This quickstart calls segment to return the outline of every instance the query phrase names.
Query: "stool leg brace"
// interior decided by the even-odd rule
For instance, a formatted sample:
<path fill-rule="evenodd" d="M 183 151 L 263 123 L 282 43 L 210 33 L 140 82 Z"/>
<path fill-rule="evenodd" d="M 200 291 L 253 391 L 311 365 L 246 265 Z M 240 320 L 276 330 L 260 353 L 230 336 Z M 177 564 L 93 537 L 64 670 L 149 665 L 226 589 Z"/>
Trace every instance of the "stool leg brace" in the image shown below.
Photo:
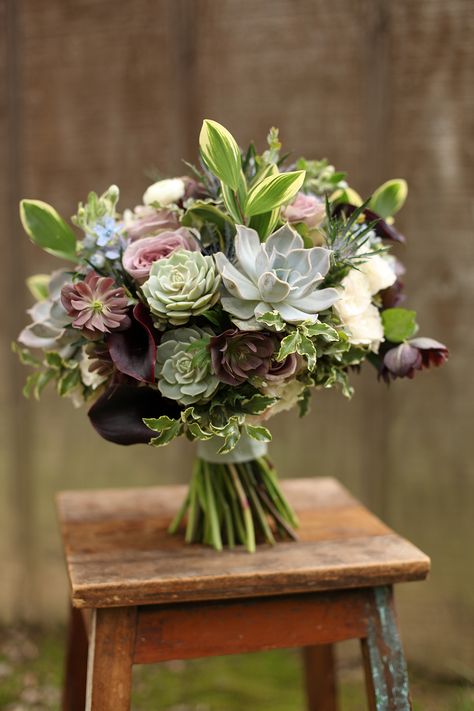
<path fill-rule="evenodd" d="M 85 631 L 80 610 L 72 611 L 62 711 L 129 711 L 131 698 L 132 664 L 137 663 L 152 663 L 172 659 L 184 659 L 289 647 L 303 647 L 309 711 L 337 711 L 337 703 L 333 643 L 358 637 L 361 641 L 370 711 L 411 711 L 406 665 L 396 622 L 391 587 L 372 588 L 212 602 L 194 602 L 133 607 L 105 608 L 92 610 L 87 653 Z"/>

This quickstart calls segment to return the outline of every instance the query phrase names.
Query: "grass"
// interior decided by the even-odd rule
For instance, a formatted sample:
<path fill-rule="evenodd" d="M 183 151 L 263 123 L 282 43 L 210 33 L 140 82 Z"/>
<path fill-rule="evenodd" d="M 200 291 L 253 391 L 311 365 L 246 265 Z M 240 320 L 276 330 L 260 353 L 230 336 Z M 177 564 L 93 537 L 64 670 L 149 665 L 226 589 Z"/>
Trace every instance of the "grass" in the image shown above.
<path fill-rule="evenodd" d="M 304 707 L 300 660 L 298 652 L 293 650 L 224 657 L 188 662 L 171 662 L 158 665 L 134 667 L 133 711 L 240 711 L 245 708 L 267 711 L 302 711 Z M 63 634 L 61 630 L 39 631 L 19 629 L 0 630 L 0 710 L 5 711 L 58 711 L 59 706 L 63 656 Z M 460 683 L 429 678 L 420 672 L 411 674 L 414 711 L 474 711 L 474 688 Z M 342 711 L 362 711 L 366 708 L 363 680 L 360 670 L 345 665 L 340 669 Z"/>

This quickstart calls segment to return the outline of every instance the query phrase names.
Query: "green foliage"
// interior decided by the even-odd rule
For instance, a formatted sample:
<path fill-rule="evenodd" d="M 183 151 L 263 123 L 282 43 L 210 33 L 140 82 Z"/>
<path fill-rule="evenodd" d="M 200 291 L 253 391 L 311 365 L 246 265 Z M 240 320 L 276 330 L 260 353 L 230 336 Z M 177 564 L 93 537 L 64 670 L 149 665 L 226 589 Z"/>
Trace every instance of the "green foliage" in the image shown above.
<path fill-rule="evenodd" d="M 54 256 L 72 261 L 77 261 L 76 248 L 76 238 L 73 231 L 55 209 L 43 201 L 23 199 L 20 203 L 20 218 L 24 228 L 32 242 Z"/>
<path fill-rule="evenodd" d="M 331 193 L 338 188 L 344 188 L 348 186 L 345 181 L 346 173 L 336 171 L 334 167 L 328 163 L 327 159 L 319 160 L 307 160 L 301 157 L 296 163 L 296 168 L 300 170 L 304 170 L 306 174 L 304 185 L 304 189 L 321 196 Z"/>
<path fill-rule="evenodd" d="M 155 446 L 162 446 L 167 444 L 182 433 L 182 422 L 165 416 L 162 416 L 158 418 L 144 418 L 143 421 L 151 430 L 158 433 L 158 436 L 151 439 L 150 441 L 150 445 Z"/>
<path fill-rule="evenodd" d="M 272 330 L 279 332 L 284 330 L 286 328 L 286 324 L 280 315 L 276 310 L 271 312 L 267 312 L 257 317 L 257 321 L 265 325 Z"/>
<path fill-rule="evenodd" d="M 403 179 L 393 179 L 386 182 L 376 189 L 369 201 L 369 208 L 385 219 L 393 215 L 401 209 L 406 199 L 408 191 L 407 182 Z"/>
<path fill-rule="evenodd" d="M 200 226 L 205 222 L 209 222 L 215 225 L 222 232 L 225 228 L 226 224 L 233 227 L 234 223 L 230 217 L 224 212 L 219 209 L 211 202 L 197 201 L 187 210 L 181 221 L 182 225 L 187 227 Z"/>
<path fill-rule="evenodd" d="M 89 231 L 95 224 L 107 216 L 115 217 L 116 207 L 120 194 L 119 188 L 115 185 L 111 185 L 103 194 L 99 195 L 93 191 L 89 193 L 85 204 L 79 202 L 77 213 L 71 219 L 73 223 L 79 227 L 85 232 Z"/>
<path fill-rule="evenodd" d="M 200 149 L 203 160 L 207 167 L 220 179 L 222 183 L 230 188 L 234 191 L 237 191 L 242 179 L 242 164 L 240 150 L 235 140 L 229 131 L 223 126 L 215 121 L 205 119 L 203 123 L 199 139 Z"/>
<path fill-rule="evenodd" d="M 313 371 L 316 366 L 319 353 L 327 353 L 327 344 L 331 344 L 336 343 L 338 348 L 340 348 L 339 342 L 345 337 L 334 328 L 328 324 L 318 321 L 316 322 L 305 322 L 297 326 L 286 336 L 282 339 L 276 360 L 282 362 L 291 354 L 295 352 L 304 357 L 306 360 L 309 371 Z M 344 349 L 347 347 L 341 344 Z"/>
<path fill-rule="evenodd" d="M 399 308 L 391 308 L 382 311 L 381 316 L 384 329 L 384 335 L 387 340 L 393 343 L 400 343 L 412 337 L 417 332 L 416 311 Z"/>
<path fill-rule="evenodd" d="M 293 171 L 276 175 L 271 175 L 266 177 L 254 185 L 249 192 L 244 209 L 246 216 L 250 217 L 271 211 L 285 203 L 290 201 L 297 193 L 303 185 L 305 175 L 304 171 Z"/>
<path fill-rule="evenodd" d="M 246 431 L 249 436 L 253 439 L 263 442 L 269 442 L 272 440 L 272 436 L 270 432 L 266 427 L 262 426 L 257 426 L 246 424 Z"/>
<path fill-rule="evenodd" d="M 27 278 L 26 281 L 27 286 L 30 292 L 37 301 L 41 301 L 47 299 L 49 294 L 48 288 L 51 276 L 47 274 L 36 274 L 38 275 L 33 275 Z"/>

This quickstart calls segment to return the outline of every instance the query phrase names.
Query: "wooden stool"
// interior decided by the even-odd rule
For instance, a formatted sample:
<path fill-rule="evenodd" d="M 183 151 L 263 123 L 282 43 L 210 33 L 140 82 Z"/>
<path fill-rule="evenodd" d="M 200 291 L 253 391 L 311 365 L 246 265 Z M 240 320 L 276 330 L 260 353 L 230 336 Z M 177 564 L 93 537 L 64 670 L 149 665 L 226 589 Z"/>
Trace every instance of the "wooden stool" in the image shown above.
<path fill-rule="evenodd" d="M 260 547 L 254 555 L 239 549 L 221 554 L 197 545 L 184 545 L 180 537 L 167 535 L 166 528 L 185 494 L 184 487 L 65 492 L 58 495 L 58 509 L 71 588 L 72 609 L 62 711 L 124 711 L 130 708 L 132 665 L 280 648 L 303 647 L 309 711 L 333 711 L 337 708 L 333 644 L 353 637 L 361 640 L 370 710 L 405 711 L 411 709 L 406 667 L 394 613 L 392 587 L 395 582 L 424 579 L 429 571 L 429 559 L 410 543 L 394 533 L 353 498 L 334 478 L 288 480 L 283 486 L 300 519 L 300 541 Z"/>

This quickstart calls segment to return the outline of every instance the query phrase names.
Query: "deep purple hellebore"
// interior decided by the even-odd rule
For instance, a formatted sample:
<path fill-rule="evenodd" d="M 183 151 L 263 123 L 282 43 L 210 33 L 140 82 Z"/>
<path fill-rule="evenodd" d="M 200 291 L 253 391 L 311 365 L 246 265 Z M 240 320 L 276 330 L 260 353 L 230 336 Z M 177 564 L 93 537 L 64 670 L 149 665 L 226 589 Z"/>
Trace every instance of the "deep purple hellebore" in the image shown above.
<path fill-rule="evenodd" d="M 403 377 L 414 378 L 416 371 L 433 366 L 440 366 L 448 359 L 448 351 L 447 347 L 439 342 L 429 338 L 413 338 L 387 351 L 384 356 L 381 374 L 384 379 L 388 381 L 391 376 L 394 379 Z"/>

